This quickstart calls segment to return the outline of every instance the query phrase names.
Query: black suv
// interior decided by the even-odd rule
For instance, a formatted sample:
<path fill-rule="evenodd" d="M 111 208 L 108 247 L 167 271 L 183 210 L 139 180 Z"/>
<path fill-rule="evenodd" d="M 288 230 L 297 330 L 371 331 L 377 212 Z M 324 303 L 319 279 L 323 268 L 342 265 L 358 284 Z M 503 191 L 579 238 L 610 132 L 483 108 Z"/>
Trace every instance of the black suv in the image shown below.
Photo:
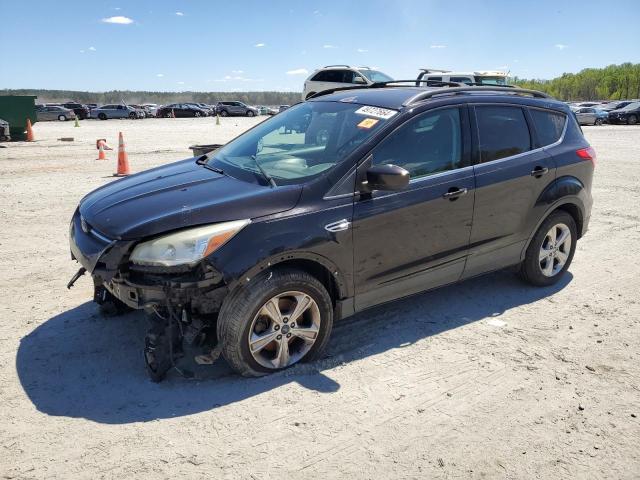
<path fill-rule="evenodd" d="M 631 102 L 625 106 L 608 112 L 608 122 L 614 124 L 621 124 L 636 125 L 640 119 L 640 102 Z"/>
<path fill-rule="evenodd" d="M 89 118 L 90 114 L 90 109 L 86 106 L 82 104 L 75 102 L 68 102 L 61 105 L 64 107 L 73 110 L 77 117 L 82 120 Z"/>
<path fill-rule="evenodd" d="M 587 231 L 592 203 L 590 190 L 596 155 L 585 139 L 569 107 L 536 91 L 495 87 L 417 88 L 379 86 L 328 93 L 296 105 L 265 121 L 210 154 L 163 166 L 107 184 L 84 197 L 70 222 L 71 255 L 83 265 L 69 285 L 87 270 L 93 277 L 96 301 L 104 306 L 141 309 L 158 314 L 146 338 L 145 357 L 150 377 L 159 381 L 191 342 L 205 349 L 198 360 L 210 364 L 220 351 L 235 370 L 247 376 L 260 376 L 322 355 L 334 322 L 375 305 L 510 266 L 518 266 L 524 280 L 542 287 L 558 282 L 572 262 L 577 240 Z"/>

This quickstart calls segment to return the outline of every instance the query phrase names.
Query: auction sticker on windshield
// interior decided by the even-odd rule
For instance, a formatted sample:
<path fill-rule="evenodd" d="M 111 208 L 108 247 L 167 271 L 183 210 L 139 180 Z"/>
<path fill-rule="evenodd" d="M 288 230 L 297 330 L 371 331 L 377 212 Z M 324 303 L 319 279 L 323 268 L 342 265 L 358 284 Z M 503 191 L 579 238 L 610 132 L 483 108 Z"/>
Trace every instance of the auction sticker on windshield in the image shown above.
<path fill-rule="evenodd" d="M 397 111 L 389 109 L 379 107 L 369 106 L 364 106 L 355 111 L 356 114 L 383 119 L 388 119 L 397 113 Z"/>
<path fill-rule="evenodd" d="M 367 118 L 363 120 L 357 125 L 358 128 L 369 129 L 376 125 L 379 121 L 378 119 L 371 118 Z"/>

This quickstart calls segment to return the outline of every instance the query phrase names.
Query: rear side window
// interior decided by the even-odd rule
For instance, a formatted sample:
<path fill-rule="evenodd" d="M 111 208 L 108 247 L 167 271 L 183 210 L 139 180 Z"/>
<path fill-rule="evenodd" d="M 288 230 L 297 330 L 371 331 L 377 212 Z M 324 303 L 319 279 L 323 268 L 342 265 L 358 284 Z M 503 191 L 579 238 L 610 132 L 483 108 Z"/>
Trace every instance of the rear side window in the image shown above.
<path fill-rule="evenodd" d="M 313 81 L 331 82 L 340 83 L 344 83 L 345 70 L 326 70 L 318 73 L 313 79 Z"/>
<path fill-rule="evenodd" d="M 478 127 L 480 158 L 481 163 L 487 162 L 519 154 L 531 150 L 531 141 L 529 129 L 522 109 L 518 107 L 506 106 L 475 106 Z"/>
<path fill-rule="evenodd" d="M 538 147 L 543 147 L 554 143 L 558 141 L 563 133 L 566 121 L 566 116 L 560 113 L 543 110 L 533 109 L 529 109 L 537 135 L 539 143 Z"/>

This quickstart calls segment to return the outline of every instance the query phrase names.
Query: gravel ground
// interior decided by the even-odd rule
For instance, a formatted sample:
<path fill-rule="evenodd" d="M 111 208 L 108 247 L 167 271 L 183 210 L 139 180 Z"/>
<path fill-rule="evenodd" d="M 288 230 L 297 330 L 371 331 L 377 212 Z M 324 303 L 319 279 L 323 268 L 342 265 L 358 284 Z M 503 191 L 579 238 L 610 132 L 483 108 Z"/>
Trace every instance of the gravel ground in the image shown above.
<path fill-rule="evenodd" d="M 0 476 L 7 478 L 219 478 L 238 479 L 301 478 L 601 478 L 634 479 L 640 477 L 640 253 L 640 127 L 584 127 L 586 136 L 599 153 L 593 189 L 595 201 L 589 233 L 579 243 L 570 274 L 556 287 L 535 290 L 521 283 L 512 272 L 501 272 L 374 309 L 337 325 L 325 360 L 265 378 L 248 380 L 232 374 L 222 360 L 200 373 L 205 379 L 190 381 L 173 374 L 161 385 L 148 381 L 140 358 L 144 321 L 139 313 L 104 319 L 91 302 L 92 286 L 86 276 L 69 292 L 64 286 L 78 267 L 69 260 L 67 230 L 72 212 L 83 194 L 113 179 L 116 151 L 109 152 L 109 161 L 96 162 L 95 140 L 104 136 L 115 149 L 118 131 L 123 131 L 133 172 L 189 156 L 188 146 L 197 143 L 223 143 L 260 120 L 247 118 L 223 119 L 219 127 L 212 118 L 132 121 L 83 121 L 78 129 L 71 123 L 37 123 L 35 143 L 12 143 L 0 149 L 0 209 L 3 227 L 0 231 L 0 416 Z M 57 138 L 74 136 L 74 143 L 59 142 Z"/>

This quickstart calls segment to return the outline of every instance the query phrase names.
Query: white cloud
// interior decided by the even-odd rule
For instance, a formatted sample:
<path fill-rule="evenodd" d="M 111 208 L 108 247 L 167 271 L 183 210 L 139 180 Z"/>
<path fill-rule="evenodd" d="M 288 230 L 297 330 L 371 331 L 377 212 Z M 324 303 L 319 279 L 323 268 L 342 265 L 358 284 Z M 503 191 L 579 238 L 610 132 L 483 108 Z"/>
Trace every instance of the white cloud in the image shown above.
<path fill-rule="evenodd" d="M 102 20 L 103 23 L 120 24 L 130 24 L 134 22 L 134 20 L 128 17 L 122 16 L 114 16 L 110 17 L 104 18 Z"/>
<path fill-rule="evenodd" d="M 447 48 L 447 46 L 442 44 L 433 44 L 429 46 L 431 47 L 429 48 L 434 49 L 442 49 Z"/>
<path fill-rule="evenodd" d="M 178 81 L 177 84 L 179 85 L 183 85 L 186 83 L 183 81 Z"/>
<path fill-rule="evenodd" d="M 569 46 L 565 44 L 555 44 L 554 46 L 556 49 L 563 50 L 567 48 Z"/>
<path fill-rule="evenodd" d="M 358 48 L 357 51 L 359 53 L 364 53 L 368 52 L 368 49 Z"/>
<path fill-rule="evenodd" d="M 92 46 L 91 46 L 87 49 L 90 51 L 91 51 L 95 52 L 96 50 L 96 48 Z"/>
<path fill-rule="evenodd" d="M 155 75 L 157 76 L 156 77 L 160 78 L 164 77 L 164 74 L 163 73 L 159 73 Z"/>
<path fill-rule="evenodd" d="M 299 69 L 290 70 L 285 73 L 288 75 L 305 75 L 309 73 L 307 69 L 303 68 L 299 68 Z"/>
<path fill-rule="evenodd" d="M 318 10 L 314 10 L 313 13 L 315 15 L 319 15 L 320 13 L 320 11 Z"/>
<path fill-rule="evenodd" d="M 328 49 L 333 49 L 337 48 L 337 47 L 331 44 L 327 44 L 323 45 L 323 48 Z"/>
<path fill-rule="evenodd" d="M 121 10 L 121 7 L 116 7 L 113 9 L 117 11 Z"/>
<path fill-rule="evenodd" d="M 80 53 L 85 53 L 85 50 L 80 50 Z"/>
<path fill-rule="evenodd" d="M 264 43 L 258 43 L 254 45 L 255 47 L 260 48 L 266 46 L 266 44 Z"/>
<path fill-rule="evenodd" d="M 231 73 L 236 74 L 241 74 L 245 72 L 242 70 L 232 70 Z"/>
<path fill-rule="evenodd" d="M 177 16 L 184 16 L 184 13 L 180 11 L 176 11 L 175 14 Z"/>

